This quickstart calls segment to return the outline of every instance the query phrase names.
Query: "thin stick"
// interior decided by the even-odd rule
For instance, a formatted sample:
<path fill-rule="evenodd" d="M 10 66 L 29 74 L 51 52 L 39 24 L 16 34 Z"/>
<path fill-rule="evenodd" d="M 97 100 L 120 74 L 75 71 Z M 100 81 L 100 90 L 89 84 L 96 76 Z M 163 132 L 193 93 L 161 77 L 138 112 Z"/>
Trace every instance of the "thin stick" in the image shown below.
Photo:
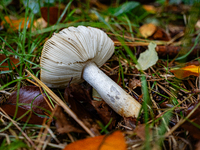
<path fill-rule="evenodd" d="M 40 86 L 44 88 L 51 97 L 62 107 L 63 107 L 64 110 L 79 124 L 91 137 L 94 137 L 95 136 L 89 129 L 76 115 L 61 99 L 51 90 L 41 81 L 27 70 L 26 71 Z"/>
<path fill-rule="evenodd" d="M 52 112 L 53 108 L 50 103 L 44 95 L 42 90 L 40 86 L 36 83 L 30 80 L 31 79 L 26 79 L 27 81 L 33 84 L 38 87 L 39 87 L 41 93 L 46 102 L 51 110 Z"/>

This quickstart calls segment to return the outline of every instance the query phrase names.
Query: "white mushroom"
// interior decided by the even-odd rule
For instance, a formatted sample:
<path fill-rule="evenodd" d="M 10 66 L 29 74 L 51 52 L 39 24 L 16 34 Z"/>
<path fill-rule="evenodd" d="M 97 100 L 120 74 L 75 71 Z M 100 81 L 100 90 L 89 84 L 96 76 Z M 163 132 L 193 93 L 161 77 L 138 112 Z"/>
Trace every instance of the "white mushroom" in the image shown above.
<path fill-rule="evenodd" d="M 137 117 L 139 113 L 141 106 L 136 100 L 127 93 L 117 84 L 112 80 L 104 73 L 99 69 L 112 55 L 114 51 L 114 44 L 112 40 L 101 30 L 96 28 L 80 26 L 76 28 L 71 27 L 64 29 L 58 33 L 56 33 L 48 40 L 46 42 L 43 49 L 41 57 L 41 80 L 48 86 L 53 88 L 57 88 L 66 87 L 73 76 L 72 83 L 77 82 L 79 83 L 83 81 L 83 79 L 89 83 L 100 95 L 105 102 L 115 111 L 122 116 L 129 117 Z"/>

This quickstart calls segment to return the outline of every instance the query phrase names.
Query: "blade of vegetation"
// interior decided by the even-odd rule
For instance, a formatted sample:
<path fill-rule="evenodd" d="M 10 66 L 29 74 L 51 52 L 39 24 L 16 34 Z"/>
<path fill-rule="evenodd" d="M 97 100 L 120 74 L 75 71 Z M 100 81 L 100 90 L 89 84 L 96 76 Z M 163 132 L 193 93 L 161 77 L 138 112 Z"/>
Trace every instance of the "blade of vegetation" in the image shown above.
<path fill-rule="evenodd" d="M 78 124 L 85 129 L 85 130 L 90 136 L 94 137 L 94 135 L 88 128 L 76 115 L 61 99 L 51 90 L 42 82 L 27 70 L 26 70 L 29 75 L 43 88 L 44 88 L 51 97 L 62 107 L 63 107 L 64 110 L 76 121 L 77 121 Z"/>

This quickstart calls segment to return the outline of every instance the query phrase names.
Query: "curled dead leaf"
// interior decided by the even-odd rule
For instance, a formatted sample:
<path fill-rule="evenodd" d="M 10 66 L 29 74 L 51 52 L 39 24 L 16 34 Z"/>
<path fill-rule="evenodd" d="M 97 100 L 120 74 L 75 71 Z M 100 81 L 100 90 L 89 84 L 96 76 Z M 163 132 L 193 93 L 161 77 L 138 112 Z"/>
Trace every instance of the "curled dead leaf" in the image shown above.
<path fill-rule="evenodd" d="M 145 38 L 152 36 L 155 32 L 157 28 L 154 24 L 150 23 L 149 24 L 145 24 L 140 27 L 139 30 L 142 36 Z"/>
<path fill-rule="evenodd" d="M 92 98 L 91 97 L 88 91 L 84 88 L 79 85 L 74 83 L 75 84 L 71 84 L 69 88 L 68 86 L 65 90 L 64 95 L 65 100 L 67 101 L 70 106 L 71 110 L 78 116 L 80 120 L 82 120 L 85 125 L 96 135 L 100 135 L 99 130 L 100 128 L 94 119 L 93 115 L 86 110 L 84 106 L 88 100 Z"/>
<path fill-rule="evenodd" d="M 67 133 L 71 132 L 84 133 L 84 132 L 80 126 L 77 126 L 76 122 L 71 118 L 66 115 L 63 110 L 60 106 L 57 106 L 56 110 L 54 115 L 56 123 L 55 125 L 56 125 L 57 132 L 61 133 L 59 134 Z"/>
<path fill-rule="evenodd" d="M 182 79 L 190 76 L 193 75 L 198 77 L 200 72 L 200 67 L 198 66 L 192 65 L 188 65 L 190 66 L 183 67 L 179 69 L 171 70 L 169 71 L 172 72 L 175 76 L 176 77 L 180 79 Z"/>
<path fill-rule="evenodd" d="M 0 106 L 5 112 L 11 116 L 14 116 L 16 111 L 16 107 L 18 107 L 17 116 L 15 117 L 19 118 L 26 113 L 28 112 L 26 111 L 30 111 L 29 113 L 20 119 L 21 121 L 26 122 L 28 119 L 28 123 L 35 124 L 42 124 L 44 118 L 46 114 L 49 114 L 50 110 L 50 109 L 43 96 L 40 91 L 39 87 L 33 86 L 24 86 L 26 87 L 22 87 L 19 91 L 19 95 L 18 102 L 17 101 L 17 91 L 13 92 L 6 102 L 1 106 Z M 30 120 L 29 118 L 30 116 Z"/>

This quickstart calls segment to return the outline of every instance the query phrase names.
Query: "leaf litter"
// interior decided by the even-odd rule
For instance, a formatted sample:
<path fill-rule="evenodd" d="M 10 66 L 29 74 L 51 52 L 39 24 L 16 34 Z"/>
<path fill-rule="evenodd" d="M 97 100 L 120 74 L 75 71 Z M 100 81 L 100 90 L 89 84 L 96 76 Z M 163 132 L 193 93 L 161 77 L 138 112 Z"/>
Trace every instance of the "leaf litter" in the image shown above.
<path fill-rule="evenodd" d="M 115 81 L 127 91 L 132 96 L 142 103 L 144 95 L 141 90 L 143 83 L 140 78 L 140 71 L 135 67 L 137 66 L 130 58 L 130 53 L 125 50 L 124 43 L 131 51 L 137 57 L 140 64 L 147 64 L 143 68 L 147 83 L 152 106 L 148 106 L 148 111 L 142 110 L 139 118 L 127 118 L 118 116 L 100 97 L 98 102 L 92 98 L 92 88 L 85 83 L 80 85 L 76 84 L 70 84 L 64 91 L 56 89 L 52 90 L 68 105 L 82 122 L 97 136 L 98 142 L 95 143 L 95 138 L 88 139 L 88 133 L 69 115 L 59 105 L 56 110 L 53 107 L 54 117 L 45 112 L 52 111 L 47 104 L 46 99 L 47 94 L 42 95 L 39 87 L 32 86 L 25 80 L 20 80 L 21 75 L 18 71 L 19 67 L 19 60 L 16 60 L 6 54 L 1 62 L 6 59 L 5 63 L 1 63 L 1 71 L 10 71 L 7 73 L 1 73 L 1 87 L 14 80 L 19 80 L 23 83 L 18 96 L 17 86 L 13 83 L 1 88 L 0 95 L 3 102 L 1 106 L 11 116 L 16 116 L 15 120 L 19 125 L 8 126 L 9 130 L 4 129 L 12 119 L 1 111 L 2 133 L 6 133 L 7 139 L 1 146 L 8 145 L 9 138 L 13 140 L 13 135 L 28 145 L 43 145 L 43 149 L 53 147 L 59 149 L 64 149 L 61 143 L 72 145 L 81 149 L 84 144 L 87 150 L 90 144 L 99 150 L 99 143 L 101 143 L 100 149 L 107 145 L 104 143 L 111 142 L 111 148 L 120 149 L 125 145 L 128 149 L 143 149 L 149 145 L 148 149 L 193 149 L 193 147 L 199 150 L 199 106 L 199 87 L 198 83 L 199 71 L 199 63 L 198 59 L 199 48 L 199 44 L 196 44 L 193 50 L 187 58 L 186 62 L 176 61 L 175 57 L 183 50 L 183 40 L 186 36 L 187 27 L 183 22 L 178 20 L 175 25 L 172 16 L 181 14 L 189 10 L 182 5 L 178 6 L 167 4 L 163 10 L 159 9 L 158 5 L 149 8 L 142 6 L 153 15 L 157 11 L 157 16 L 151 20 L 158 19 L 161 24 L 152 25 L 144 20 L 139 20 L 140 8 L 141 4 L 137 2 L 123 3 L 106 10 L 107 5 L 96 5 L 93 0 L 90 5 L 98 10 L 108 23 L 114 21 L 112 28 L 118 31 L 125 43 L 119 42 L 117 33 L 109 34 L 115 43 L 116 49 L 116 53 L 101 69 L 110 76 L 116 76 Z M 34 21 L 35 31 L 50 32 L 54 29 L 59 29 L 65 26 L 62 21 L 68 21 L 67 26 L 71 24 L 77 26 L 74 22 L 85 21 L 89 22 L 95 20 L 87 20 L 90 16 L 82 18 L 80 16 L 85 14 L 84 9 L 79 9 L 83 6 L 73 1 L 72 6 L 74 10 L 69 18 L 63 17 L 64 18 L 59 25 L 51 26 L 51 24 L 55 24 L 58 20 L 63 8 L 58 10 L 59 7 L 50 7 L 52 15 L 48 26 L 48 12 L 47 7 L 41 7 L 41 17 Z M 3 17 L 1 24 L 3 30 L 13 31 L 16 33 L 26 25 L 27 30 L 33 30 L 29 24 L 25 23 L 25 17 Z M 189 36 L 190 41 L 184 48 L 190 50 L 193 48 L 195 38 L 199 31 L 198 20 L 194 21 L 195 29 L 194 33 Z M 25 123 L 41 125 L 46 130 L 37 129 L 35 125 L 31 128 Z M 20 130 L 16 131 L 15 127 L 24 128 L 23 136 L 17 136 Z M 116 141 L 122 134 L 117 131 L 113 133 L 114 129 L 123 131 L 123 137 L 117 143 Z M 151 52 L 148 53 L 147 46 L 153 42 L 157 45 L 151 47 Z M 34 138 L 36 134 L 45 135 L 43 138 Z M 146 53 L 145 59 L 141 60 L 139 56 Z M 109 11 L 106 13 L 101 13 L 101 7 L 104 6 L 104 11 Z M 150 56 L 156 52 L 159 58 Z M 147 124 L 145 120 L 146 114 L 149 114 Z M 26 138 L 26 134 L 32 136 L 31 139 Z M 11 52 L 10 48 L 2 46 L 5 49 Z M 109 32 L 105 26 L 101 26 L 104 30 Z M 15 115 L 16 105 L 19 112 Z M 95 21 L 96 24 L 100 18 L 98 16 Z M 11 66 L 6 61 L 10 59 Z M 16 45 L 8 40 L 12 46 Z M 121 64 L 122 71 L 119 66 L 119 61 Z M 167 24 L 162 26 L 162 21 Z M 179 18 L 185 18 L 181 16 L 175 16 Z M 105 137 L 111 137 L 104 141 Z M 132 23 L 141 22 L 137 25 Z M 53 120 L 48 122 L 49 117 Z M 106 133 L 110 134 L 98 136 Z M 38 34 L 35 38 L 42 35 Z M 123 141 L 125 136 L 126 143 Z M 180 68 L 175 71 L 174 68 Z M 116 147 L 119 142 L 120 146 Z M 21 147 L 25 147 L 23 143 Z M 24 57 L 24 54 L 19 57 Z M 113 146 L 112 141 L 115 141 Z M 130 6 L 131 3 L 135 5 Z M 77 16 L 82 19 L 79 20 Z"/>

